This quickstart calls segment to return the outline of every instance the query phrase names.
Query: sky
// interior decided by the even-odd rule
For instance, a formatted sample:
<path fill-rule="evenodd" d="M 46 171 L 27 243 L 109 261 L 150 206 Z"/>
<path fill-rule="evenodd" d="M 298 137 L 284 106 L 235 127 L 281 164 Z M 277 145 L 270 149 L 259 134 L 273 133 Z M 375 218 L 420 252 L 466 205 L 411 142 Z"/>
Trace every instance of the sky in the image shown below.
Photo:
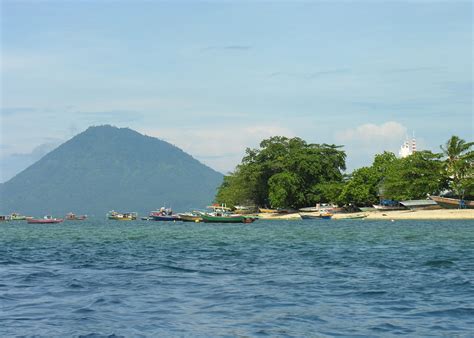
<path fill-rule="evenodd" d="M 261 140 L 276 135 L 291 137 L 297 136 L 309 142 L 343 145 L 347 155 L 348 171 L 371 164 L 374 154 L 387 150 L 397 153 L 404 140 L 415 135 L 419 149 L 438 151 L 452 134 L 473 142 L 473 2 L 451 1 L 208 1 L 1 1 L 0 182 L 6 180 L 55 147 L 91 126 L 107 124 L 129 128 L 174 144 L 209 166 L 225 174 L 232 171 L 242 158 L 246 147 L 256 148 Z"/>

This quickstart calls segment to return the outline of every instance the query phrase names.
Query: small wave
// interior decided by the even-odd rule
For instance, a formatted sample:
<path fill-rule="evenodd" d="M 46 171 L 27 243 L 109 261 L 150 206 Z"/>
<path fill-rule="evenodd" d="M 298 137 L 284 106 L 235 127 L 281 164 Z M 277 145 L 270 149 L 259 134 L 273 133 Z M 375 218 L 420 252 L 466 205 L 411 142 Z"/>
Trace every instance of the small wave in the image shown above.
<path fill-rule="evenodd" d="M 456 264 L 453 261 L 449 260 L 430 260 L 424 263 L 425 267 L 426 266 L 438 268 L 449 267 L 450 267 Z"/>
<path fill-rule="evenodd" d="M 459 307 L 461 308 L 454 308 L 441 310 L 429 311 L 422 312 L 415 314 L 418 316 L 428 316 L 426 317 L 433 316 L 445 316 L 462 317 L 466 316 L 467 317 L 474 317 L 474 308 L 465 308 Z"/>
<path fill-rule="evenodd" d="M 88 333 L 90 334 L 80 335 L 77 337 L 82 338 L 121 338 L 126 336 L 124 336 L 114 334 L 106 335 L 108 334 L 92 333 Z"/>

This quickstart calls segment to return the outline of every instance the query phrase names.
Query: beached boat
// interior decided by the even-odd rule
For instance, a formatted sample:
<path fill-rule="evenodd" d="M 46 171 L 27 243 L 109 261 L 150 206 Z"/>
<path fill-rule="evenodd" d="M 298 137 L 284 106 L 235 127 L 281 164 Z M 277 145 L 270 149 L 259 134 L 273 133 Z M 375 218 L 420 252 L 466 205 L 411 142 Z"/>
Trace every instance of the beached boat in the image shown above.
<path fill-rule="evenodd" d="M 87 217 L 87 215 L 81 215 L 79 216 L 74 214 L 74 213 L 71 212 L 69 213 L 65 216 L 66 221 L 67 220 L 85 220 Z"/>
<path fill-rule="evenodd" d="M 300 217 L 305 220 L 314 219 L 331 219 L 333 215 L 329 213 L 316 213 L 312 214 L 300 214 Z"/>
<path fill-rule="evenodd" d="M 429 196 L 430 199 L 434 201 L 439 205 L 444 208 L 455 209 L 474 209 L 474 201 L 468 200 L 463 200 L 457 199 L 438 196 Z"/>
<path fill-rule="evenodd" d="M 415 210 L 418 209 L 438 209 L 441 207 L 433 200 L 429 199 L 426 199 L 422 200 L 414 200 L 400 201 L 400 204 L 405 207 L 409 209 Z"/>
<path fill-rule="evenodd" d="M 278 213 L 278 210 L 274 209 L 260 208 L 258 209 L 260 213 Z"/>
<path fill-rule="evenodd" d="M 179 221 L 180 219 L 178 215 L 177 214 L 173 214 L 173 212 L 171 208 L 166 208 L 162 207 L 159 211 L 154 211 L 150 212 L 149 217 L 154 221 Z"/>
<path fill-rule="evenodd" d="M 49 216 L 45 216 L 41 219 L 37 219 L 31 218 L 33 219 L 29 219 L 26 221 L 30 224 L 49 224 L 60 223 L 64 221 L 63 219 L 53 218 L 54 217 L 47 215 Z"/>
<path fill-rule="evenodd" d="M 348 220 L 359 219 L 363 219 L 368 217 L 368 215 L 364 214 L 362 215 L 352 215 L 344 217 L 339 218 L 339 220 Z"/>
<path fill-rule="evenodd" d="M 391 200 L 381 200 L 379 204 L 372 206 L 378 211 L 384 211 L 401 210 L 405 210 L 406 208 L 397 201 Z"/>

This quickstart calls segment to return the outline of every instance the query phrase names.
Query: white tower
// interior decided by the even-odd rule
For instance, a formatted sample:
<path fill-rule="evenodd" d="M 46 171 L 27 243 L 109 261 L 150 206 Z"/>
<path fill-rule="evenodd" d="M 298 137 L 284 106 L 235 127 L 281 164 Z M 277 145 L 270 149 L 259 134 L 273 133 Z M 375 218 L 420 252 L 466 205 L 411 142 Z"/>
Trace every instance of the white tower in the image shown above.
<path fill-rule="evenodd" d="M 408 136 L 401 147 L 399 151 L 399 154 L 400 158 L 404 158 L 411 155 L 415 152 L 416 152 L 416 140 L 414 136 L 413 137 L 410 143 Z"/>

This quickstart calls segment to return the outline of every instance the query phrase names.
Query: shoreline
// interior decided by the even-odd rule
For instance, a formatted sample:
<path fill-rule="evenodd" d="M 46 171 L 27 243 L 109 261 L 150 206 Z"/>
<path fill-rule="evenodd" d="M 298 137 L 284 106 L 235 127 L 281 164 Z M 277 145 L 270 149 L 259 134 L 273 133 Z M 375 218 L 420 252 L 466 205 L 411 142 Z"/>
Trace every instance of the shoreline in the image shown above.
<path fill-rule="evenodd" d="M 366 217 L 359 220 L 367 219 L 372 220 L 474 220 L 474 209 L 445 209 L 425 210 L 419 209 L 417 210 L 378 211 L 346 213 L 337 213 L 332 216 L 332 220 L 339 220 L 350 219 L 354 217 L 366 215 Z M 300 213 L 284 214 L 278 214 L 260 213 L 256 215 L 262 220 L 301 220 Z M 303 213 L 307 215 L 312 213 Z"/>

